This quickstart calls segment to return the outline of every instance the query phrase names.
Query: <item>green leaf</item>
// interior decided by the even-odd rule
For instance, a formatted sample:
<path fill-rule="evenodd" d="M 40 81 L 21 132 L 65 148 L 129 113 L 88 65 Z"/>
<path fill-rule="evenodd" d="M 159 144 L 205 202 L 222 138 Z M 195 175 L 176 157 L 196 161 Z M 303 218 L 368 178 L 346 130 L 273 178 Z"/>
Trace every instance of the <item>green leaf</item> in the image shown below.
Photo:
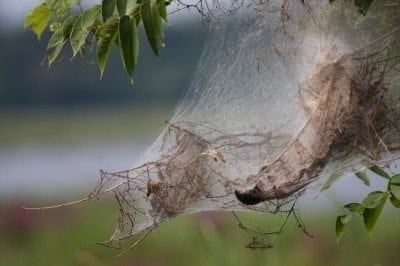
<path fill-rule="evenodd" d="M 113 16 L 116 4 L 116 0 L 103 0 L 102 3 L 102 15 L 104 23 L 109 17 Z"/>
<path fill-rule="evenodd" d="M 393 196 L 400 200 L 400 175 L 398 174 L 399 175 L 394 175 L 391 179 L 389 183 L 389 189 Z"/>
<path fill-rule="evenodd" d="M 87 10 L 83 13 L 82 22 L 81 21 L 82 25 L 83 28 L 87 28 L 92 27 L 94 23 L 100 14 L 101 10 L 101 6 L 100 5 L 96 5 L 91 8 Z"/>
<path fill-rule="evenodd" d="M 337 217 L 336 222 L 335 230 L 336 232 L 336 237 L 338 243 L 344 234 L 346 226 L 354 216 L 351 212 L 350 214 L 342 215 Z"/>
<path fill-rule="evenodd" d="M 156 32 L 155 26 L 153 21 L 152 8 L 150 2 L 150 0 L 143 0 L 143 3 L 141 7 L 141 15 L 147 38 L 150 45 L 155 55 L 159 56 L 159 47 L 157 43 Z"/>
<path fill-rule="evenodd" d="M 34 9 L 25 17 L 25 21 L 24 24 L 25 28 L 30 27 L 34 32 L 40 40 L 40 38 L 43 32 L 48 25 L 51 17 L 51 12 L 47 6 L 46 3 L 43 3 L 39 5 Z"/>
<path fill-rule="evenodd" d="M 48 7 L 51 11 L 57 18 L 57 19 L 61 19 L 65 17 L 68 13 L 70 10 L 72 5 L 77 3 L 80 1 L 78 0 L 45 0 L 46 3 Z"/>
<path fill-rule="evenodd" d="M 49 62 L 49 68 L 58 57 L 62 49 L 67 41 L 65 40 L 61 42 L 56 45 L 54 49 L 50 54 L 48 58 Z"/>
<path fill-rule="evenodd" d="M 370 186 L 370 181 L 368 177 L 365 172 L 356 172 L 355 174 L 365 185 Z"/>
<path fill-rule="evenodd" d="M 98 64 L 101 74 L 100 79 L 104 72 L 107 60 L 111 50 L 112 46 L 116 39 L 118 35 L 118 24 L 119 20 L 117 16 L 113 16 L 106 21 L 100 28 L 98 32 L 97 51 L 97 58 Z"/>
<path fill-rule="evenodd" d="M 137 58 L 138 54 L 139 46 L 135 19 L 128 16 L 124 16 L 120 18 L 119 27 L 119 32 L 120 48 L 121 56 L 123 60 L 124 67 L 127 72 L 129 77 L 132 79 L 134 69 L 137 62 Z"/>
<path fill-rule="evenodd" d="M 48 49 L 52 48 L 56 46 L 60 43 L 64 41 L 63 32 L 62 28 L 53 33 L 48 43 L 47 49 Z"/>
<path fill-rule="evenodd" d="M 364 206 L 362 204 L 358 203 L 350 203 L 346 205 L 342 208 L 344 208 L 350 211 L 351 212 L 355 213 L 362 214 L 363 210 L 364 210 Z"/>
<path fill-rule="evenodd" d="M 164 34 L 162 22 L 162 19 L 160 15 L 158 6 L 152 6 L 152 13 L 154 28 L 154 32 L 158 49 L 160 50 L 160 48 L 164 46 Z"/>
<path fill-rule="evenodd" d="M 376 165 L 372 165 L 374 166 L 369 167 L 369 171 L 370 170 L 376 174 L 387 179 L 390 179 L 391 178 L 389 174 L 384 170 L 380 167 Z"/>
<path fill-rule="evenodd" d="M 124 16 L 126 14 L 127 4 L 127 0 L 116 0 L 116 5 L 118 13 L 120 16 Z"/>
<path fill-rule="evenodd" d="M 159 0 L 158 5 L 158 10 L 161 17 L 166 21 L 167 21 L 167 10 L 165 2 L 165 0 Z"/>
<path fill-rule="evenodd" d="M 70 38 L 71 32 L 76 22 L 79 17 L 78 15 L 74 15 L 69 17 L 64 21 L 64 22 L 62 26 L 63 32 L 63 36 L 64 40 L 66 40 Z"/>
<path fill-rule="evenodd" d="M 378 219 L 382 211 L 387 199 L 387 194 L 385 194 L 383 198 L 380 202 L 380 204 L 373 208 L 366 208 L 363 213 L 364 223 L 367 230 L 370 234 L 372 237 L 373 230 Z"/>
<path fill-rule="evenodd" d="M 101 6 L 97 5 L 86 11 L 76 19 L 76 21 L 71 31 L 70 38 L 70 40 L 73 52 L 73 56 L 77 56 L 76 55 L 82 48 L 85 44 L 87 38 L 90 31 L 90 26 L 91 28 L 99 15 L 100 11 L 100 7 Z"/>
<path fill-rule="evenodd" d="M 78 17 L 78 18 L 75 22 L 75 23 L 71 31 L 70 37 L 70 41 L 73 53 L 73 57 L 75 57 L 77 53 L 81 50 L 82 46 L 85 44 L 87 36 L 88 36 L 89 32 L 88 30 L 82 27 L 82 20 L 83 14 Z"/>
<path fill-rule="evenodd" d="M 375 191 L 371 193 L 362 201 L 362 202 L 366 209 L 367 208 L 374 208 L 381 204 L 381 203 L 387 195 L 388 194 L 380 191 Z"/>
<path fill-rule="evenodd" d="M 83 14 L 79 16 L 75 22 L 74 26 L 72 28 L 70 36 L 70 40 L 72 49 L 73 56 L 74 56 L 80 51 L 81 47 L 85 44 L 87 35 L 89 34 L 89 31 L 85 30 L 82 26 L 82 20 Z"/>
<path fill-rule="evenodd" d="M 397 198 L 392 194 L 391 193 L 389 197 L 390 201 L 394 207 L 399 208 L 400 208 L 400 199 Z"/>
<path fill-rule="evenodd" d="M 66 42 L 64 39 L 63 34 L 63 30 L 61 27 L 60 29 L 55 32 L 54 32 L 49 41 L 47 49 L 49 49 L 54 48 L 52 52 L 49 54 L 48 58 L 49 68 L 53 62 L 57 59 L 60 53 Z"/>

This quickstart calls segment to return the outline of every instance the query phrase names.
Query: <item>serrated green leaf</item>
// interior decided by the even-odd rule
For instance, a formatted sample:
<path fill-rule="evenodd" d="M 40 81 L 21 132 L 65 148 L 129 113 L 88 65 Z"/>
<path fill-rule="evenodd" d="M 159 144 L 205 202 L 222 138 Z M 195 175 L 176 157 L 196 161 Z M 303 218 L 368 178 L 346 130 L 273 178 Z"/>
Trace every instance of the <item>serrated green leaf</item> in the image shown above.
<path fill-rule="evenodd" d="M 158 5 L 159 15 L 160 13 L 161 18 L 163 18 L 166 22 L 167 20 L 167 10 L 165 2 L 165 0 L 159 0 Z"/>
<path fill-rule="evenodd" d="M 103 75 L 108 57 L 112 48 L 112 46 L 116 39 L 118 35 L 118 27 L 119 21 L 118 17 L 111 17 L 100 27 L 98 31 L 97 52 L 97 59 L 99 68 L 101 73 L 101 77 Z"/>
<path fill-rule="evenodd" d="M 382 200 L 383 201 L 387 194 L 383 192 L 379 191 L 373 191 L 375 192 L 371 192 L 362 202 L 365 208 L 374 208 L 381 204 Z"/>
<path fill-rule="evenodd" d="M 373 230 L 380 215 L 386 202 L 388 196 L 385 193 L 385 195 L 381 201 L 380 200 L 380 204 L 373 208 L 366 208 L 363 212 L 363 217 L 365 226 L 368 232 L 369 232 L 371 236 L 373 232 Z"/>
<path fill-rule="evenodd" d="M 49 64 L 49 68 L 53 63 L 58 57 L 62 49 L 67 41 L 65 40 L 56 45 L 54 49 L 50 54 L 48 58 Z"/>
<path fill-rule="evenodd" d="M 102 15 L 104 23 L 109 17 L 113 16 L 116 5 L 116 0 L 103 0 L 102 3 Z"/>
<path fill-rule="evenodd" d="M 127 0 L 116 0 L 116 5 L 118 13 L 120 16 L 124 16 L 126 14 L 127 4 Z"/>
<path fill-rule="evenodd" d="M 74 26 L 72 28 L 70 36 L 70 42 L 72 49 L 73 53 L 73 57 L 79 52 L 84 44 L 85 44 L 87 36 L 88 36 L 89 32 L 88 30 L 83 28 L 82 25 L 82 20 L 83 14 L 79 16 L 75 22 Z"/>
<path fill-rule="evenodd" d="M 399 208 L 400 208 L 400 199 L 397 198 L 392 194 L 391 193 L 389 197 L 390 201 L 394 207 Z"/>
<path fill-rule="evenodd" d="M 150 2 L 150 0 L 143 0 L 143 3 L 141 7 L 141 15 L 147 38 L 150 45 L 152 49 L 154 54 L 158 56 L 159 54 L 159 47 L 157 43 L 155 26 L 154 25 L 152 12 L 152 8 Z"/>
<path fill-rule="evenodd" d="M 124 16 L 120 18 L 119 27 L 119 34 L 120 48 L 121 56 L 123 60 L 124 67 L 127 72 L 129 77 L 132 79 L 134 69 L 137 62 L 137 58 L 139 46 L 135 19 L 128 16 Z"/>
<path fill-rule="evenodd" d="M 47 49 L 48 49 L 52 48 L 56 46 L 60 43 L 64 41 L 63 33 L 62 28 L 53 33 L 48 43 Z"/>
<path fill-rule="evenodd" d="M 46 3 L 43 3 L 39 5 L 28 14 L 25 18 L 24 24 L 25 28 L 30 27 L 34 32 L 40 40 L 41 35 L 48 25 L 51 17 L 51 12 L 48 7 Z"/>
<path fill-rule="evenodd" d="M 159 51 L 160 49 L 160 48 L 164 46 L 164 34 L 162 22 L 162 19 L 159 12 L 159 8 L 157 5 L 153 5 L 155 6 L 152 6 L 152 13 L 154 29 L 155 39 L 156 37 L 156 42 L 158 49 Z"/>
<path fill-rule="evenodd" d="M 358 203 L 350 203 L 346 205 L 342 208 L 344 208 L 350 211 L 351 212 L 361 214 L 364 209 L 364 206 L 362 204 Z"/>
<path fill-rule="evenodd" d="M 56 17 L 57 19 L 61 19 L 65 17 L 68 13 L 70 10 L 72 5 L 77 3 L 80 1 L 78 0 L 45 0 L 46 3 L 48 7 L 51 11 Z"/>
<path fill-rule="evenodd" d="M 336 237 L 338 243 L 344 234 L 346 226 L 350 221 L 354 215 L 351 212 L 350 214 L 342 215 L 337 217 L 336 222 L 335 230 L 336 232 Z"/>
<path fill-rule="evenodd" d="M 400 175 L 394 175 L 391 179 L 389 183 L 389 189 L 391 193 L 395 197 L 400 200 Z"/>
<path fill-rule="evenodd" d="M 63 31 L 61 27 L 60 29 L 53 33 L 53 34 L 49 41 L 47 49 L 55 48 L 50 53 L 48 57 L 48 58 L 49 68 L 53 62 L 57 59 L 60 53 L 66 42 L 64 39 L 63 35 Z"/>
<path fill-rule="evenodd" d="M 71 31 L 70 38 L 71 45 L 73 52 L 73 56 L 77 56 L 76 55 L 82 48 L 85 45 L 90 29 L 93 25 L 100 13 L 100 7 L 101 6 L 97 5 L 86 11 L 76 19 L 75 23 Z"/>
<path fill-rule="evenodd" d="M 370 170 L 376 174 L 387 179 L 390 179 L 391 178 L 389 174 L 384 170 L 380 167 L 376 165 L 372 165 L 374 166 L 369 167 L 369 171 Z"/>
<path fill-rule="evenodd" d="M 368 177 L 365 172 L 356 172 L 355 174 L 365 185 L 370 186 L 370 181 Z"/>
<path fill-rule="evenodd" d="M 83 29 L 84 28 L 88 28 L 92 26 L 100 14 L 101 10 L 101 6 L 100 5 L 96 5 L 91 8 L 87 10 L 83 13 L 82 22 L 81 21 Z"/>
<path fill-rule="evenodd" d="M 70 38 L 71 32 L 76 22 L 79 17 L 79 15 L 74 15 L 69 17 L 68 17 L 64 22 L 62 26 L 63 30 L 63 34 L 64 40 L 66 40 Z"/>

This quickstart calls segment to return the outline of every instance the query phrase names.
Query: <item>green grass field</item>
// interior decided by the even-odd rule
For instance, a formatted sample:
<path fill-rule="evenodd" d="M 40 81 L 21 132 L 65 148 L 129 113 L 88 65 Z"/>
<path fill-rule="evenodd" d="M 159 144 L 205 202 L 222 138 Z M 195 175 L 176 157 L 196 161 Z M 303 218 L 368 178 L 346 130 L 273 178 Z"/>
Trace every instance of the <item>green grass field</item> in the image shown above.
<path fill-rule="evenodd" d="M 144 140 L 148 141 L 157 136 L 164 124 L 165 120 L 168 120 L 172 114 L 173 107 L 169 106 L 150 105 L 146 106 L 134 106 L 124 105 L 122 106 L 107 106 L 103 108 L 95 107 L 59 109 L 49 108 L 0 110 L 0 146 L 22 145 L 29 142 L 60 143 L 70 143 L 106 141 L 130 139 L 139 142 Z"/>
<path fill-rule="evenodd" d="M 248 236 L 238 226 L 237 222 L 230 213 L 208 213 L 183 217 L 164 224 L 152 233 L 133 250 L 119 258 L 114 257 L 122 251 L 110 249 L 91 243 L 105 240 L 112 234 L 117 213 L 113 202 L 102 200 L 88 203 L 84 205 L 47 211 L 33 212 L 23 211 L 17 208 L 18 204 L 11 206 L 4 203 L 1 208 L 0 239 L 0 265 L 153 265 L 304 265 L 398 265 L 400 240 L 399 214 L 387 211 L 377 225 L 374 236 L 370 237 L 364 230 L 360 220 L 353 223 L 340 243 L 336 244 L 334 229 L 335 214 L 329 213 L 303 213 L 302 218 L 313 238 L 307 236 L 295 227 L 295 223 L 290 223 L 278 237 L 273 248 L 264 250 L 254 251 L 245 247 L 249 240 Z M 247 225 L 268 229 L 276 229 L 280 223 L 278 217 L 264 214 L 254 215 L 240 214 Z M 125 248 L 128 248 L 130 243 L 126 243 Z"/>

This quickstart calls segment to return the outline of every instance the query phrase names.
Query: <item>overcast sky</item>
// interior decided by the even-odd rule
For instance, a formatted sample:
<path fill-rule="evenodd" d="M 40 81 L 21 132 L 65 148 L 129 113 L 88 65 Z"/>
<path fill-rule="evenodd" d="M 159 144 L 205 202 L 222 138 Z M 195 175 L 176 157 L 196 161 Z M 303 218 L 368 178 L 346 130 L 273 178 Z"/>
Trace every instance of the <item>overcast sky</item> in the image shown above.
<path fill-rule="evenodd" d="M 40 1 L 38 0 L 0 0 L 0 24 L 1 28 L 8 28 L 6 27 L 21 25 L 23 20 L 24 15 L 34 6 Z"/>

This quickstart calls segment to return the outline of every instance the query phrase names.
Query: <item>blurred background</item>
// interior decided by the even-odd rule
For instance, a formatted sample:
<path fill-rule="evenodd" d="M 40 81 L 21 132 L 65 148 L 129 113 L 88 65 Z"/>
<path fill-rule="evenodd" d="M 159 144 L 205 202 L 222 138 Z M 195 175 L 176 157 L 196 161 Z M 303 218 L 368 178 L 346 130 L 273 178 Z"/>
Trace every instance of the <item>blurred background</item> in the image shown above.
<path fill-rule="evenodd" d="M 371 190 L 353 177 L 347 177 L 322 194 L 314 193 L 300 201 L 300 214 L 313 238 L 302 233 L 293 222 L 287 226 L 285 232 L 278 237 L 274 248 L 261 251 L 253 251 L 244 247 L 250 239 L 238 226 L 230 213 L 207 213 L 179 218 L 163 225 L 142 242 L 137 248 L 119 259 L 114 257 L 120 252 L 95 245 L 95 241 L 104 241 L 112 234 L 118 210 L 113 201 L 107 198 L 72 207 L 37 212 L 21 210 L 20 206 L 35 206 L 79 198 L 87 194 L 99 178 L 99 169 L 114 171 L 128 169 L 144 149 L 159 133 L 164 121 L 169 119 L 196 65 L 205 35 L 199 17 L 181 14 L 171 17 L 170 25 L 166 25 L 166 46 L 160 58 L 153 56 L 147 44 L 142 42 L 142 51 L 133 86 L 128 80 L 116 51 L 109 63 L 103 79 L 99 81 L 99 74 L 93 57 L 71 60 L 70 51 L 64 49 L 62 59 L 49 69 L 45 61 L 47 36 L 38 41 L 33 33 L 22 28 L 24 15 L 39 1 L 18 1 L 0 0 L 0 265 L 395 265 L 400 259 L 400 216 L 388 205 L 371 239 L 365 231 L 360 220 L 354 222 L 339 245 L 336 244 L 334 229 L 335 217 L 341 212 L 340 207 L 350 201 L 359 200 Z M 276 230 L 283 218 L 270 215 L 239 214 L 247 225 Z M 384 181 L 374 178 L 372 184 L 373 189 L 386 186 Z"/>

